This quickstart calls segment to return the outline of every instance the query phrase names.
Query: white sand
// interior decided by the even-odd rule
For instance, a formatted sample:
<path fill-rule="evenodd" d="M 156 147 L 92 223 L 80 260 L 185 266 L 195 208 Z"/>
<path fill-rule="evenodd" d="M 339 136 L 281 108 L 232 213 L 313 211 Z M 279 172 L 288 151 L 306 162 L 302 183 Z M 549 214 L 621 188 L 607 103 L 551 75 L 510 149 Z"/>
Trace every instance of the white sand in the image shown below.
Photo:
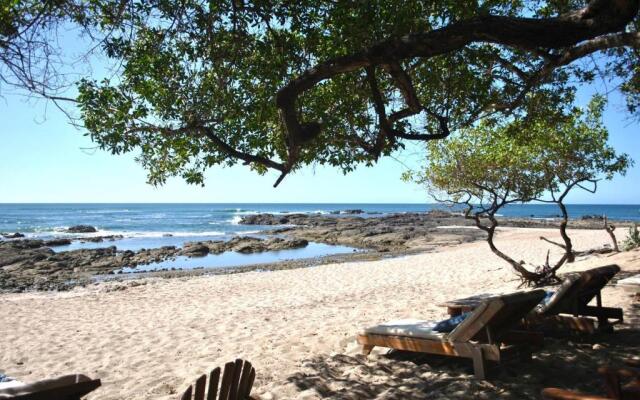
<path fill-rule="evenodd" d="M 337 264 L 295 270 L 169 279 L 148 279 L 136 287 L 130 282 L 98 285 L 65 293 L 0 295 L 0 371 L 25 381 L 78 372 L 102 379 L 103 385 L 89 399 L 171 399 L 200 374 L 237 357 L 246 358 L 254 363 L 258 376 L 254 392 L 277 398 L 296 398 L 297 390 L 286 379 L 300 370 L 304 359 L 336 353 L 354 354 L 357 350 L 353 338 L 359 327 L 390 319 L 407 318 L 442 318 L 445 310 L 434 305 L 445 300 L 485 292 L 501 292 L 515 289 L 518 283 L 507 264 L 492 254 L 484 241 L 440 249 L 436 252 L 372 262 Z M 557 230 L 505 228 L 498 233 L 498 246 L 509 254 L 539 264 L 543 263 L 547 249 L 552 249 L 552 261 L 561 251 L 537 239 L 542 234 L 555 239 Z M 611 256 L 594 256 L 563 267 L 562 271 L 576 270 L 616 262 L 625 270 L 639 270 L 640 251 Z M 610 240 L 604 231 L 577 230 L 570 232 L 577 250 L 599 247 Z M 620 289 L 606 288 L 605 304 L 623 306 L 628 297 Z"/>

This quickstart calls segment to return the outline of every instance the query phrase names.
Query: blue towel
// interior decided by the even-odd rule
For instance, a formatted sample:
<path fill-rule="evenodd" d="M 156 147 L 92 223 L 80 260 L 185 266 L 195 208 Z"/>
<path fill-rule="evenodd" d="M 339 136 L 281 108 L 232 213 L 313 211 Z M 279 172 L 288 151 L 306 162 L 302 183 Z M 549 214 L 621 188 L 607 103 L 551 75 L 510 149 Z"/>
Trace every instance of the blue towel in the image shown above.
<path fill-rule="evenodd" d="M 447 333 L 452 331 L 454 329 L 461 323 L 470 315 L 470 311 L 450 318 L 439 322 L 434 326 L 433 330 L 437 332 Z"/>
<path fill-rule="evenodd" d="M 0 373 L 0 383 L 9 382 L 14 381 L 15 379 L 8 376 Z"/>

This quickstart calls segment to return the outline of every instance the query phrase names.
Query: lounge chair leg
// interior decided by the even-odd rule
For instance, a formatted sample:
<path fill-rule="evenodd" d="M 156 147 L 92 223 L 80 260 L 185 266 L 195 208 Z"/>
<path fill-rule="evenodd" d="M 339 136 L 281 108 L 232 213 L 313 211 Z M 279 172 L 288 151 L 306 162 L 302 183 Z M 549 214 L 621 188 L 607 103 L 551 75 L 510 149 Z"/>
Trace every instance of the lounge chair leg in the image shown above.
<path fill-rule="evenodd" d="M 362 349 L 362 353 L 363 355 L 368 356 L 371 352 L 374 347 L 373 345 L 363 345 Z"/>
<path fill-rule="evenodd" d="M 486 361 L 483 356 L 482 349 L 477 347 L 472 347 L 471 349 L 472 353 L 472 357 L 474 370 L 474 373 L 477 379 L 486 380 Z"/>

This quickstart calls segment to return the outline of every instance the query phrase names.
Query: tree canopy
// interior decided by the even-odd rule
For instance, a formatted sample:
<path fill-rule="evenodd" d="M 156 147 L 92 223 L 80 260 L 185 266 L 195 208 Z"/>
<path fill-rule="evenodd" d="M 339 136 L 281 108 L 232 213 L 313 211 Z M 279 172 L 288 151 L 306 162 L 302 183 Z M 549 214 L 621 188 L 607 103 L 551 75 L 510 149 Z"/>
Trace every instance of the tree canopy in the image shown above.
<path fill-rule="evenodd" d="M 79 84 L 79 103 L 83 125 L 97 145 L 116 154 L 135 150 L 152 183 L 158 184 L 177 174 L 192 183 L 203 183 L 203 172 L 212 165 L 244 163 L 261 173 L 271 169 L 281 172 L 277 183 L 288 173 L 311 163 L 330 164 L 348 173 L 359 164 L 372 165 L 381 157 L 403 148 L 406 142 L 437 140 L 490 116 L 533 115 L 545 105 L 569 102 L 575 86 L 595 79 L 593 64 L 575 62 L 599 53 L 598 69 L 607 80 L 613 78 L 625 94 L 630 112 L 637 115 L 640 102 L 640 74 L 637 49 L 640 45 L 638 0 L 592 0 L 588 4 L 575 0 L 396 1 L 392 0 L 320 2 L 316 1 L 262 0 L 248 1 L 168 0 L 9 0 L 0 9 L 0 80 L 55 99 L 57 61 L 63 62 L 64 50 L 47 38 L 61 23 L 77 24 L 121 73 L 106 81 L 86 76 Z"/>
<path fill-rule="evenodd" d="M 493 241 L 493 235 L 498 222 L 495 217 L 501 208 L 511 203 L 538 201 L 558 203 L 563 215 L 560 231 L 565 243 L 565 256 L 548 272 L 553 273 L 572 255 L 571 241 L 566 234 L 568 214 L 563 202 L 566 196 L 572 189 L 581 188 L 590 191 L 596 191 L 595 185 L 599 179 L 611 179 L 616 174 L 624 174 L 632 161 L 626 153 L 619 154 L 607 143 L 608 133 L 602 122 L 602 112 L 605 104 L 603 98 L 595 97 L 584 109 L 548 110 L 535 119 L 502 121 L 498 122 L 484 121 L 476 127 L 463 130 L 444 140 L 429 143 L 425 168 L 413 176 L 416 180 L 427 187 L 437 200 L 465 206 L 466 215 L 476 220 L 476 225 L 487 232 L 490 246 L 495 253 L 510 263 L 523 278 L 534 281 L 547 277 L 527 270 L 521 264 L 497 249 Z"/>
<path fill-rule="evenodd" d="M 298 1 L 217 2 L 186 0 L 178 2 L 137 1 L 132 15 L 133 35 L 112 35 L 105 42 L 106 55 L 123 64 L 119 79 L 99 81 L 88 79 L 81 81 L 79 99 L 84 125 L 95 142 L 115 154 L 139 149 L 151 183 L 163 183 L 168 176 L 178 175 L 193 183 L 202 183 L 204 170 L 213 165 L 231 165 L 240 161 L 263 173 L 269 168 L 281 172 L 280 179 L 293 170 L 312 163 L 328 164 L 349 172 L 359 164 L 372 165 L 382 156 L 402 148 L 406 141 L 440 139 L 487 116 L 535 114 L 545 104 L 565 103 L 572 97 L 572 82 L 593 80 L 593 71 L 571 62 L 599 51 L 606 51 L 606 72 L 623 77 L 631 111 L 637 94 L 637 53 L 632 49 L 640 43 L 637 28 L 638 1 L 594 0 L 582 9 L 574 2 L 497 0 L 477 2 L 372 1 L 366 3 Z"/>

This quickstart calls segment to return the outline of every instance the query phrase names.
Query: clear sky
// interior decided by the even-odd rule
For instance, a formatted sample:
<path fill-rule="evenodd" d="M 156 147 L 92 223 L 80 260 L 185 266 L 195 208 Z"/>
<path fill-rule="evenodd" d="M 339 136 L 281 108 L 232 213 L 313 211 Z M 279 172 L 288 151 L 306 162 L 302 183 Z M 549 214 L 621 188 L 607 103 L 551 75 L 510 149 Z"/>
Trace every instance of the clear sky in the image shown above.
<path fill-rule="evenodd" d="M 412 147 L 396 157 L 403 162 L 388 158 L 371 168 L 363 167 L 345 177 L 340 171 L 327 167 L 307 168 L 289 177 L 277 188 L 271 187 L 277 175 L 259 176 L 242 166 L 231 168 L 212 168 L 207 175 L 205 187 L 190 186 L 178 179 L 172 179 L 165 186 L 156 188 L 146 184 L 145 171 L 135 162 L 133 154 L 117 156 L 91 149 L 94 145 L 82 133 L 67 122 L 66 117 L 51 105 L 47 108 L 44 102 L 28 102 L 22 97 L 6 94 L 0 100 L 0 202 L 276 202 L 397 203 L 432 202 L 419 186 L 399 180 L 404 168 L 403 163 L 415 166 L 419 159 L 417 155 L 419 147 Z M 597 194 L 575 191 L 568 199 L 568 203 L 640 204 L 640 166 L 634 166 L 625 177 L 616 177 L 613 181 L 601 183 Z M 613 93 L 605 117 L 605 122 L 610 131 L 610 143 L 619 151 L 627 153 L 640 164 L 640 142 L 638 136 L 639 123 L 630 120 L 623 108 L 623 100 Z M 586 101 L 595 87 L 582 89 L 579 97 L 582 103 Z"/>

